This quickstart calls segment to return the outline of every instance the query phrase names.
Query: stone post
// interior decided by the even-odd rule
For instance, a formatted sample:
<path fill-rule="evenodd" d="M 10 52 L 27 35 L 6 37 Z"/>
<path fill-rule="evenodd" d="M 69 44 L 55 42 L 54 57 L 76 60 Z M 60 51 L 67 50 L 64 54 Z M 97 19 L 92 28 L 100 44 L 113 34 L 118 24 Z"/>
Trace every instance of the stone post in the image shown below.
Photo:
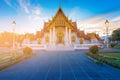
<path fill-rule="evenodd" d="M 49 41 L 50 47 L 52 43 L 52 29 L 50 29 L 49 33 L 50 31 L 49 35 L 50 39 L 49 37 L 50 40 Z"/>
<path fill-rule="evenodd" d="M 69 29 L 69 43 L 71 46 L 71 29 Z"/>
<path fill-rule="evenodd" d="M 66 26 L 65 31 L 65 45 L 68 46 L 68 37 L 69 39 L 68 32 L 68 28 Z"/>
<path fill-rule="evenodd" d="M 55 27 L 53 27 L 53 45 L 54 47 L 56 42 L 55 41 Z"/>

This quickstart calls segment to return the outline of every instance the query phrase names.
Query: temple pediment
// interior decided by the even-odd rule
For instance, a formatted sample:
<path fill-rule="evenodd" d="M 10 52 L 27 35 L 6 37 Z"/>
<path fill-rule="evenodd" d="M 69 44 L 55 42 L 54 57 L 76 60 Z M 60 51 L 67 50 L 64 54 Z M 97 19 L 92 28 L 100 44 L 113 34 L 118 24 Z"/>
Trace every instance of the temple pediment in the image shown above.
<path fill-rule="evenodd" d="M 72 29 L 74 28 L 74 23 L 70 20 L 68 20 L 68 19 L 65 15 L 61 8 L 59 8 L 56 14 L 51 21 L 48 22 L 46 26 L 48 28 L 52 28 L 58 26 L 65 26 Z"/>

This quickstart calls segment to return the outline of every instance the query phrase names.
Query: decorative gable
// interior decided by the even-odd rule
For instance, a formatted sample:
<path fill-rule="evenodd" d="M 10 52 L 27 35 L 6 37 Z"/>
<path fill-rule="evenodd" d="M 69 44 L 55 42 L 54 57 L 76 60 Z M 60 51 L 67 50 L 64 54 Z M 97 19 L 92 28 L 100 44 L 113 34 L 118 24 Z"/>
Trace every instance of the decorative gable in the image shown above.
<path fill-rule="evenodd" d="M 53 18 L 51 22 L 49 22 L 47 28 L 52 28 L 53 27 L 60 26 L 65 27 L 65 26 L 72 29 L 74 27 L 73 23 L 69 20 L 68 19 L 63 12 L 61 8 L 59 8 L 56 14 Z"/>

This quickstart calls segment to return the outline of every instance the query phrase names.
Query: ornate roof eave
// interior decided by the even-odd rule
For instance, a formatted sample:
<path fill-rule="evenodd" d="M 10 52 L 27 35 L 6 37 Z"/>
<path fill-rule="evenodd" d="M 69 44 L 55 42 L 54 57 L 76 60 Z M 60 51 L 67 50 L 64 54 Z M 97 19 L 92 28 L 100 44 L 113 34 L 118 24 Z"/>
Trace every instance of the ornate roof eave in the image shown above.
<path fill-rule="evenodd" d="M 74 26 L 70 23 L 68 19 L 63 12 L 61 8 L 62 7 L 60 7 L 57 12 L 53 18 L 51 22 L 50 21 L 47 27 L 51 25 L 57 15 L 60 10 L 61 10 L 61 13 L 62 11 L 64 18 L 65 16 L 66 21 L 68 22 L 72 29 L 73 29 Z"/>
<path fill-rule="evenodd" d="M 81 31 L 77 29 L 77 37 L 81 38 L 85 38 L 86 35 L 85 35 L 84 31 Z"/>

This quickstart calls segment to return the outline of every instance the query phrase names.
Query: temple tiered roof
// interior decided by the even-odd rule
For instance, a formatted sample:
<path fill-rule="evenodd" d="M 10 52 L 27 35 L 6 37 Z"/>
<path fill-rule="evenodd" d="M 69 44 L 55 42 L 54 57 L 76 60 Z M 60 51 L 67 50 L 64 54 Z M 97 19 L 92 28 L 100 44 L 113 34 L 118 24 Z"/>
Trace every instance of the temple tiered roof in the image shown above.
<path fill-rule="evenodd" d="M 71 22 L 73 21 L 68 19 L 68 18 L 64 13 L 61 7 L 60 7 L 55 15 L 56 16 L 53 16 L 52 20 L 47 21 L 49 22 L 44 22 L 44 28 L 42 29 L 42 33 L 49 32 L 49 29 L 54 27 L 55 26 L 56 28 L 56 26 L 63 27 L 67 27 L 71 29 L 71 31 L 76 33 L 77 35 L 77 37 L 87 39 L 89 39 L 97 38 L 97 36 L 93 34 L 90 33 L 90 34 L 85 35 L 84 31 L 80 31 L 77 27 L 77 23 L 75 22 Z M 89 37 L 89 36 L 93 36 L 90 38 Z M 54 26 L 53 26 L 53 25 L 54 25 Z"/>

